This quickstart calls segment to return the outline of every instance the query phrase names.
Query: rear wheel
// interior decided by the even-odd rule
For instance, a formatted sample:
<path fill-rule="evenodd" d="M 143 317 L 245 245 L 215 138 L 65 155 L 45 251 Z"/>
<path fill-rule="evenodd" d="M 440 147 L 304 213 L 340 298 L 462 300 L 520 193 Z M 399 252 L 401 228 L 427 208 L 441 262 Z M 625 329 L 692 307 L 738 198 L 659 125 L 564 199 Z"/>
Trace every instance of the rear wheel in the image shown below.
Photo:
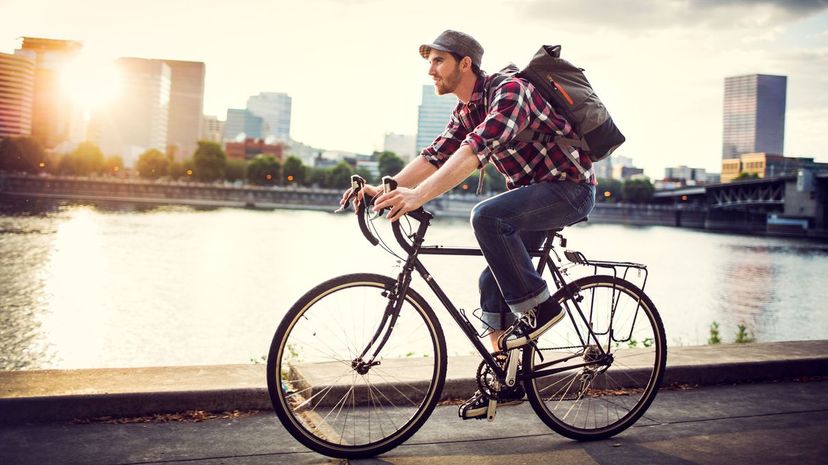
<path fill-rule="evenodd" d="M 420 295 L 409 289 L 392 332 L 379 355 L 371 362 L 371 358 L 385 331 L 381 332 L 379 340 L 371 342 L 382 322 L 396 285 L 396 280 L 376 274 L 352 274 L 326 281 L 305 294 L 287 313 L 275 334 L 268 357 L 268 389 L 274 409 L 284 426 L 296 439 L 315 451 L 332 457 L 347 458 L 369 457 L 392 449 L 413 435 L 429 416 L 439 398 L 446 372 L 446 349 L 442 330 L 432 310 Z M 367 346 L 373 347 L 363 356 Z"/>
<path fill-rule="evenodd" d="M 655 397 L 663 377 L 666 361 L 666 341 L 662 322 L 652 301 L 638 288 L 627 281 L 610 276 L 590 276 L 576 280 L 569 285 L 575 295 L 571 300 L 562 289 L 552 297 L 566 309 L 568 315 L 539 338 L 536 345 L 524 348 L 523 371 L 541 376 L 525 381 L 527 396 L 536 413 L 553 430 L 571 439 L 584 440 L 602 439 L 615 435 L 632 425 L 643 415 Z M 549 372 L 566 366 L 570 369 L 556 373 Z"/>

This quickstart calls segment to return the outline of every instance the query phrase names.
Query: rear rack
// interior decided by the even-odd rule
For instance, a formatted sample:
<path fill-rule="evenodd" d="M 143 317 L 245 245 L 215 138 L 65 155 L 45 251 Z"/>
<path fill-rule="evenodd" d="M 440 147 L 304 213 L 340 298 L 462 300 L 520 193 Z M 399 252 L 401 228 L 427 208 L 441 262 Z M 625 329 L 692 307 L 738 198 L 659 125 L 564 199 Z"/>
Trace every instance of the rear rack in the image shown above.
<path fill-rule="evenodd" d="M 598 269 L 612 269 L 614 277 L 626 280 L 630 270 L 638 270 L 639 277 L 643 273 L 644 277 L 640 287 L 643 292 L 649 275 L 646 265 L 630 262 L 623 262 L 596 260 L 589 260 L 580 252 L 572 250 L 564 250 L 564 256 L 573 264 L 593 267 L 593 274 L 598 274 Z"/>

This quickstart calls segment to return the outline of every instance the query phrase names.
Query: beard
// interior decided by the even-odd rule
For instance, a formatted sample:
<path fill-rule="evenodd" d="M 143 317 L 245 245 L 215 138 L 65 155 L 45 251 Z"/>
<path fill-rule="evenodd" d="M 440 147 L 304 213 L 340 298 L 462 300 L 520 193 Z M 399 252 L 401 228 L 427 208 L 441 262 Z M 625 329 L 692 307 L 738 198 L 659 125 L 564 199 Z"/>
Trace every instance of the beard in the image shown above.
<path fill-rule="evenodd" d="M 441 78 L 439 81 L 435 82 L 435 93 L 438 95 L 443 95 L 451 93 L 455 91 L 460 81 L 460 72 L 459 67 L 456 67 L 452 73 L 446 76 Z"/>

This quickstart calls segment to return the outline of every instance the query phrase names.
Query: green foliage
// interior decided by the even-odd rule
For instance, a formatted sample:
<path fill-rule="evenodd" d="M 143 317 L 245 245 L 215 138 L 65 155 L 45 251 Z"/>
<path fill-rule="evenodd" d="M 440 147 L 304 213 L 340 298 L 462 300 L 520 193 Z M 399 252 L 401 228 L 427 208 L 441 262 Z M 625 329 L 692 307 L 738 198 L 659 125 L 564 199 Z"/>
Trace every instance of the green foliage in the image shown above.
<path fill-rule="evenodd" d="M 192 159 L 188 159 L 182 162 L 177 162 L 173 161 L 170 165 L 169 170 L 169 174 L 172 179 L 177 180 L 184 178 L 189 178 L 187 172 L 188 170 L 192 171 L 194 164 Z"/>
<path fill-rule="evenodd" d="M 403 160 L 393 152 L 389 151 L 385 151 L 379 154 L 378 163 L 379 177 L 396 175 L 403 168 L 405 164 Z"/>
<path fill-rule="evenodd" d="M 102 152 L 96 144 L 87 141 L 82 143 L 72 152 L 66 155 L 61 159 L 59 170 L 61 173 L 85 176 L 94 173 L 101 172 L 104 168 L 104 158 Z"/>
<path fill-rule="evenodd" d="M 235 181 L 242 180 L 246 179 L 247 175 L 247 164 L 244 160 L 232 159 L 228 159 L 226 164 L 225 171 L 225 178 L 229 181 Z"/>
<path fill-rule="evenodd" d="M 123 171 L 124 163 L 123 165 L 123 160 L 120 156 L 114 155 L 108 157 L 104 160 L 104 164 L 102 172 L 111 175 L 115 175 Z"/>
<path fill-rule="evenodd" d="M 45 152 L 40 144 L 36 140 L 29 137 L 18 137 L 0 140 L 0 171 L 36 173 L 47 167 L 48 160 Z"/>
<path fill-rule="evenodd" d="M 720 336 L 719 325 L 715 320 L 710 327 L 710 336 L 707 343 L 713 345 L 717 344 L 721 344 L 722 341 Z"/>
<path fill-rule="evenodd" d="M 347 189 L 350 185 L 350 178 L 353 173 L 352 167 L 347 163 L 343 161 L 330 170 L 327 186 L 328 187 L 340 189 Z"/>
<path fill-rule="evenodd" d="M 622 200 L 623 185 L 620 181 L 613 179 L 598 179 L 596 190 L 596 201 L 602 202 L 617 202 Z"/>
<path fill-rule="evenodd" d="M 277 184 L 281 176 L 281 166 L 277 160 L 273 157 L 268 155 L 258 155 L 247 165 L 247 176 L 250 182 L 260 185 L 273 185 Z"/>
<path fill-rule="evenodd" d="M 751 332 L 747 330 L 747 326 L 743 321 L 737 325 L 738 330 L 736 336 L 735 343 L 750 343 L 755 341 L 755 338 Z"/>
<path fill-rule="evenodd" d="M 328 183 L 329 174 L 329 170 L 324 169 L 316 167 L 309 170 L 308 176 L 307 183 L 312 186 L 323 187 L 327 187 Z"/>
<path fill-rule="evenodd" d="M 648 203 L 652 200 L 655 188 L 648 179 L 631 179 L 623 182 L 622 195 L 624 202 L 639 203 Z"/>
<path fill-rule="evenodd" d="M 306 168 L 300 159 L 294 156 L 289 156 L 285 161 L 283 168 L 283 179 L 286 184 L 304 185 L 307 171 Z"/>
<path fill-rule="evenodd" d="M 736 180 L 742 180 L 759 179 L 759 175 L 756 173 L 751 173 L 743 172 L 741 173 L 733 179 Z"/>
<path fill-rule="evenodd" d="M 219 144 L 207 141 L 198 141 L 198 147 L 193 156 L 193 174 L 196 179 L 208 182 L 225 178 L 226 155 Z"/>
<path fill-rule="evenodd" d="M 360 167 L 356 169 L 354 174 L 361 176 L 369 184 L 374 184 L 379 182 L 380 180 L 374 178 L 373 174 L 366 167 Z"/>
<path fill-rule="evenodd" d="M 140 177 L 147 179 L 157 179 L 160 177 L 169 175 L 170 166 L 171 162 L 167 156 L 156 149 L 150 149 L 140 155 L 136 164 L 136 168 Z"/>

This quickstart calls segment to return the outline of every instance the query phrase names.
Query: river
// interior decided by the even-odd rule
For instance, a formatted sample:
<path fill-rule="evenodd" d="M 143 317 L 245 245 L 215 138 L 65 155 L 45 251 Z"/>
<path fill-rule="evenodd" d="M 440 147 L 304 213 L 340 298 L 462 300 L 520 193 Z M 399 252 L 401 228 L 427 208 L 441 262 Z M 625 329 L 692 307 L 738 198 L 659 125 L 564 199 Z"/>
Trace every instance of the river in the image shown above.
<path fill-rule="evenodd" d="M 365 271 L 397 275 L 398 260 L 363 240 L 353 215 L 307 211 L 223 209 L 109 207 L 56 203 L 25 207 L 0 203 L 0 369 L 94 368 L 216 364 L 262 362 L 273 333 L 286 309 L 305 291 L 321 281 L 343 273 Z M 733 342 L 740 323 L 760 342 L 828 338 L 828 244 L 803 240 L 719 234 L 678 228 L 583 224 L 566 230 L 569 246 L 590 258 L 624 260 L 648 264 L 649 276 L 645 289 L 661 312 L 670 346 L 707 344 L 712 322 L 718 322 L 723 342 Z M 471 311 L 477 307 L 477 275 L 484 265 L 481 257 L 425 257 L 423 261 L 457 305 Z M 467 221 L 452 219 L 435 220 L 426 243 L 458 246 L 475 244 Z M 450 354 L 468 354 L 472 349 L 434 298 L 429 297 L 446 330 Z M 412 286 L 428 297 L 427 288 L 418 277 Z"/>

